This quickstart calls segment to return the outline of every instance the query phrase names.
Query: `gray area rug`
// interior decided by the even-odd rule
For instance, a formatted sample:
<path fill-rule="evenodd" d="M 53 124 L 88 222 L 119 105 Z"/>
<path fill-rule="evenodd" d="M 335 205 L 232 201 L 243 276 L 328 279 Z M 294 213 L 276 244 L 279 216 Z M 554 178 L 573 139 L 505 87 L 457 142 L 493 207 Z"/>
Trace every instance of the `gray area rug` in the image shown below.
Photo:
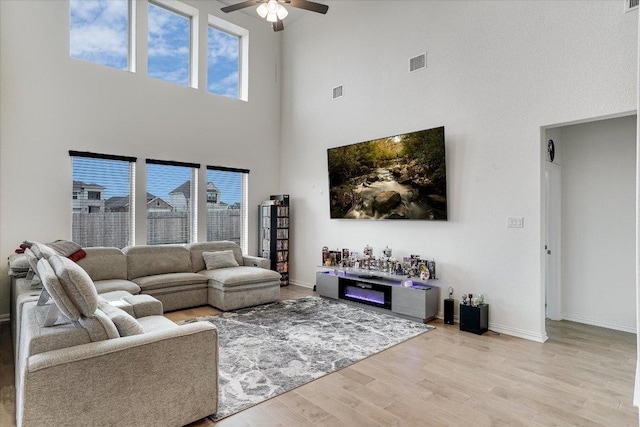
<path fill-rule="evenodd" d="M 219 345 L 219 412 L 209 417 L 215 421 L 223 418 L 351 364 L 429 330 L 434 327 L 416 322 L 318 297 L 305 297 L 300 299 L 284 301 L 186 321 L 188 323 L 200 320 L 209 321 L 218 328 Z"/>

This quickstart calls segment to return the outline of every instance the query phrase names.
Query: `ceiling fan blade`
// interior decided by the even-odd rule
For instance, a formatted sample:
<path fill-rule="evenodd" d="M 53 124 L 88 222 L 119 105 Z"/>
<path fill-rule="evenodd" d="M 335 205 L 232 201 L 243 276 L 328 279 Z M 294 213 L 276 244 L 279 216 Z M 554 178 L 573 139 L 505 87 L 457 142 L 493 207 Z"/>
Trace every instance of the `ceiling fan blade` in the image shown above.
<path fill-rule="evenodd" d="M 291 0 L 287 3 L 292 7 L 299 8 L 323 14 L 326 14 L 329 8 L 327 5 L 322 4 L 305 0 Z"/>
<path fill-rule="evenodd" d="M 226 13 L 233 12 L 233 11 L 256 5 L 263 2 L 263 0 L 249 0 L 243 2 L 228 6 L 221 8 L 221 12 L 222 11 Z"/>
<path fill-rule="evenodd" d="M 284 28 L 283 21 L 279 19 L 277 21 L 272 23 L 273 30 L 275 31 L 275 32 L 284 30 Z"/>

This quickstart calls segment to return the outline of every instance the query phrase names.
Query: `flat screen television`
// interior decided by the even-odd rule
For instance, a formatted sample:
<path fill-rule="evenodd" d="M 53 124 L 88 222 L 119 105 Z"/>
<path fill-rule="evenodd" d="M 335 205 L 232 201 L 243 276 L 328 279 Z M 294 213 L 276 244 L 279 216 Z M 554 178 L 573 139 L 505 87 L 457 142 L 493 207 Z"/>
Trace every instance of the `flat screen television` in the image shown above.
<path fill-rule="evenodd" d="M 446 174 L 444 126 L 432 129 L 419 131 L 328 149 L 330 212 L 332 219 L 377 219 L 447 220 Z"/>

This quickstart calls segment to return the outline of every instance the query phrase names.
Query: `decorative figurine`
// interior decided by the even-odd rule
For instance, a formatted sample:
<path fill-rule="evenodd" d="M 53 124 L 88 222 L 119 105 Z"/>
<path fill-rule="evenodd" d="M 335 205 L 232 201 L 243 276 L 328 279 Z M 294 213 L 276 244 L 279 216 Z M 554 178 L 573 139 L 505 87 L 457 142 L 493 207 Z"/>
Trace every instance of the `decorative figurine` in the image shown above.
<path fill-rule="evenodd" d="M 461 299 L 463 305 L 466 305 L 467 298 L 467 294 L 462 294 Z"/>
<path fill-rule="evenodd" d="M 370 258 L 372 257 L 373 253 L 373 248 L 371 247 L 367 244 L 367 245 L 364 249 L 364 256 Z"/>
<path fill-rule="evenodd" d="M 329 259 L 329 250 L 327 246 L 324 246 L 322 249 L 322 265 L 328 265 L 327 263 L 327 259 Z"/>
<path fill-rule="evenodd" d="M 383 256 L 387 259 L 391 258 L 392 254 L 392 249 L 387 246 L 383 251 Z"/>

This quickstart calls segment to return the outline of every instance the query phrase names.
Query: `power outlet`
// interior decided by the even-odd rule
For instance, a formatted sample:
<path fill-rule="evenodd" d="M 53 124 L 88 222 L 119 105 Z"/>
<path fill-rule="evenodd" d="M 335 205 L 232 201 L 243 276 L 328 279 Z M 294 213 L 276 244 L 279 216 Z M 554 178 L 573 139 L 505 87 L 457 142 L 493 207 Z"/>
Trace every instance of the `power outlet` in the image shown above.
<path fill-rule="evenodd" d="M 523 217 L 508 217 L 507 222 L 507 228 L 523 228 Z"/>

